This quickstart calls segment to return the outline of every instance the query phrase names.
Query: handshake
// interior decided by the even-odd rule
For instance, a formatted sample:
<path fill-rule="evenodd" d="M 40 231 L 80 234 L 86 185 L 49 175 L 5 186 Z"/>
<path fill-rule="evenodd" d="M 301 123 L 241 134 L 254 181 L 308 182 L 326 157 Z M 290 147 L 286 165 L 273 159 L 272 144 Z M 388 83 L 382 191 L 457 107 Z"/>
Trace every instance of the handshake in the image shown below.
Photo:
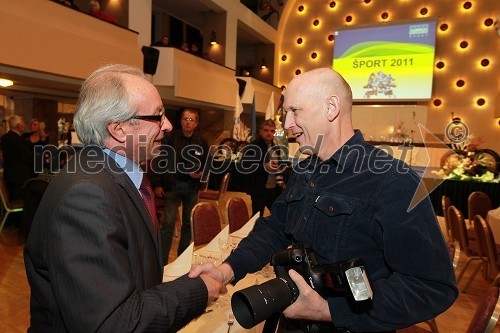
<path fill-rule="evenodd" d="M 363 304 L 370 304 L 373 297 L 370 282 L 366 274 L 364 264 L 361 259 L 353 259 L 337 264 L 319 265 L 313 251 L 307 245 L 280 251 L 272 257 L 271 264 L 275 268 L 276 278 L 259 285 L 252 286 L 234 293 L 231 300 L 233 312 L 239 324 L 248 329 L 269 318 L 282 312 L 287 318 L 304 319 L 318 321 L 331 321 L 331 317 L 327 302 L 324 297 L 328 295 L 345 297 L 355 302 Z M 222 283 L 224 289 L 219 292 L 226 293 L 225 285 L 230 282 L 234 275 L 232 269 L 226 262 L 217 267 L 208 264 L 193 266 L 189 274 L 191 278 L 203 273 Z"/>

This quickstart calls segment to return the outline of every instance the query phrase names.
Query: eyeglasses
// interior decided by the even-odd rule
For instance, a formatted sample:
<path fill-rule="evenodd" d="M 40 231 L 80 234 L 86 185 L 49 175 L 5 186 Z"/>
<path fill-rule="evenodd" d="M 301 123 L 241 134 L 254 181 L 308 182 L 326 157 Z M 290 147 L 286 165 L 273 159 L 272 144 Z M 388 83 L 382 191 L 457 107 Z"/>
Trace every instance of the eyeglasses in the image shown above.
<path fill-rule="evenodd" d="M 182 118 L 183 121 L 190 122 L 194 122 L 198 121 L 194 118 L 190 118 L 184 117 L 186 118 Z"/>
<path fill-rule="evenodd" d="M 163 124 L 164 117 L 165 113 L 165 109 L 162 107 L 158 115 L 135 115 L 130 118 L 131 119 L 136 119 L 141 120 L 152 121 L 157 122 L 160 126 L 160 128 Z"/>

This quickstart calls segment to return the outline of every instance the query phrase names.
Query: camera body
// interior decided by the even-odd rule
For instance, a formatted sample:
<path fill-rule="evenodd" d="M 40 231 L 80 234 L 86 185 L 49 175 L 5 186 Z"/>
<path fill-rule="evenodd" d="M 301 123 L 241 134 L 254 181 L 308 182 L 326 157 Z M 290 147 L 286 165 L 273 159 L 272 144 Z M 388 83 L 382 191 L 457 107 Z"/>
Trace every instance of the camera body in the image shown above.
<path fill-rule="evenodd" d="M 248 329 L 267 319 L 273 315 L 281 312 L 297 300 L 299 293 L 297 286 L 289 276 L 288 271 L 293 268 L 305 279 L 312 288 L 324 297 L 329 296 L 336 296 L 345 297 L 363 304 L 372 300 L 373 296 L 370 283 L 362 260 L 356 258 L 337 264 L 319 265 L 315 254 L 309 246 L 301 245 L 277 253 L 272 257 L 271 264 L 274 268 L 276 278 L 259 285 L 252 286 L 234 293 L 231 300 L 233 312 L 240 325 Z"/>
<path fill-rule="evenodd" d="M 314 252 L 310 247 L 304 245 L 300 247 L 291 248 L 277 253 L 272 257 L 271 264 L 274 268 L 275 272 L 277 278 L 282 278 L 286 280 L 291 280 L 288 274 L 289 269 L 294 269 L 309 283 L 310 287 L 323 296 L 327 296 L 330 294 L 339 294 L 347 297 L 352 296 L 357 302 L 369 300 L 373 298 L 370 282 L 366 274 L 363 260 L 355 258 L 338 264 L 319 265 Z M 298 298 L 298 289 L 295 296 L 295 291 L 292 286 L 293 302 Z"/>

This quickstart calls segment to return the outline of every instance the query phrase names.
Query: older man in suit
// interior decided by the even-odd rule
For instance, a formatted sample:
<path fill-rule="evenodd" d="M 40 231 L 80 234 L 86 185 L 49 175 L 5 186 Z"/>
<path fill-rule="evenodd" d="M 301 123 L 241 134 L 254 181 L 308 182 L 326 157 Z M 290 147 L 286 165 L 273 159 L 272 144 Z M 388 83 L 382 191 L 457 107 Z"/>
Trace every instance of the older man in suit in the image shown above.
<path fill-rule="evenodd" d="M 25 182 L 34 176 L 34 167 L 33 152 L 29 150 L 28 146 L 22 136 L 25 126 L 23 118 L 17 115 L 13 115 L 8 120 L 10 129 L 1 139 L 1 145 L 3 153 L 4 174 L 4 178 L 9 194 L 11 200 L 17 199 L 21 197 L 22 189 Z"/>
<path fill-rule="evenodd" d="M 94 71 L 82 85 L 74 121 L 76 131 L 80 139 L 86 146 L 49 185 L 35 217 L 25 250 L 25 265 L 31 289 L 31 329 L 35 332 L 174 332 L 202 313 L 206 306 L 218 297 L 221 284 L 206 275 L 193 279 L 183 276 L 169 283 L 162 283 L 163 268 L 160 254 L 156 218 L 154 213 L 142 199 L 153 193 L 149 187 L 146 194 L 141 191 L 144 174 L 138 165 L 150 159 L 159 147 L 164 131 L 170 131 L 172 126 L 165 116 L 162 101 L 155 87 L 147 81 L 141 71 L 124 65 L 108 65 Z"/>

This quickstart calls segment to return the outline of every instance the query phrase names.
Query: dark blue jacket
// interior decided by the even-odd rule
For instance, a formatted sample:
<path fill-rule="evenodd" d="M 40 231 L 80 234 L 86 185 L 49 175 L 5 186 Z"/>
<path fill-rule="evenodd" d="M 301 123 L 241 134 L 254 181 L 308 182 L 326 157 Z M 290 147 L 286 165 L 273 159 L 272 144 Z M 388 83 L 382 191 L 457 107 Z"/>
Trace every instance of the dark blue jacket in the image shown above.
<path fill-rule="evenodd" d="M 372 283 L 374 297 L 371 309 L 359 312 L 352 309 L 344 297 L 327 297 L 333 322 L 336 327 L 347 327 L 353 331 L 364 332 L 386 331 L 408 326 L 435 317 L 451 306 L 458 295 L 454 272 L 448 251 L 428 196 L 412 210 L 408 210 L 420 179 L 405 163 L 364 142 L 360 132 L 356 131 L 355 135 L 329 159 L 321 163 L 316 157 L 310 157 L 297 165 L 284 193 L 275 202 L 272 209 L 272 216 L 258 220 L 252 233 L 244 240 L 227 260 L 234 271 L 236 280 L 241 279 L 246 273 L 258 270 L 269 261 L 273 254 L 299 242 L 309 244 L 316 253 L 320 264 L 338 263 L 353 258 L 363 258 Z"/>

